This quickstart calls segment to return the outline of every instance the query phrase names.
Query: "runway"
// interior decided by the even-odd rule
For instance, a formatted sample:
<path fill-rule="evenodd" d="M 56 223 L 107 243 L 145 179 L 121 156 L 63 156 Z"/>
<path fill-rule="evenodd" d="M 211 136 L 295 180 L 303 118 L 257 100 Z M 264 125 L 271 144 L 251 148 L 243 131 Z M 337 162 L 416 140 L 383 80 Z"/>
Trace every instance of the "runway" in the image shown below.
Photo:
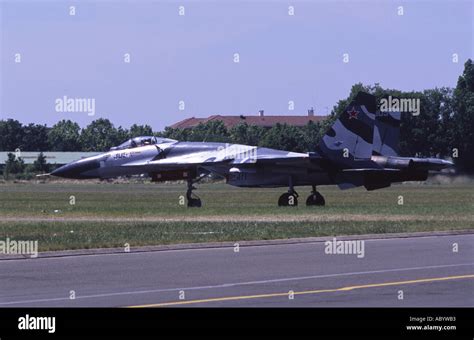
<path fill-rule="evenodd" d="M 0 307 L 82 307 L 86 306 L 139 307 L 318 307 L 449 307 L 474 307 L 474 234 L 435 236 L 365 240 L 363 258 L 353 254 L 327 254 L 324 242 L 252 246 L 218 248 L 178 250 L 132 253 L 73 256 L 0 261 Z"/>

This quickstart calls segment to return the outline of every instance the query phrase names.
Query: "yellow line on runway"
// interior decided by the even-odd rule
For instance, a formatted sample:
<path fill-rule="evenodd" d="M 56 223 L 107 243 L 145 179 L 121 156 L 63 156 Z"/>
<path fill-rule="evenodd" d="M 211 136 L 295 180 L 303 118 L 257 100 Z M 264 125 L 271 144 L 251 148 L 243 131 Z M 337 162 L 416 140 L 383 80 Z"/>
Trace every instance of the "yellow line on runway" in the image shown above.
<path fill-rule="evenodd" d="M 302 291 L 292 293 L 296 295 L 315 294 L 322 293 L 344 291 L 367 288 L 371 288 L 389 286 L 422 283 L 451 280 L 474 278 L 474 274 L 468 274 L 470 275 L 454 276 L 442 277 L 411 280 L 370 284 L 354 286 L 350 286 L 338 288 L 315 290 Z M 128 307 L 132 308 L 161 307 L 183 305 L 203 303 L 229 301 L 276 297 L 288 296 L 290 292 L 286 292 L 282 293 L 274 293 L 254 295 L 235 296 L 214 298 L 170 302 L 142 305 L 130 306 Z"/>

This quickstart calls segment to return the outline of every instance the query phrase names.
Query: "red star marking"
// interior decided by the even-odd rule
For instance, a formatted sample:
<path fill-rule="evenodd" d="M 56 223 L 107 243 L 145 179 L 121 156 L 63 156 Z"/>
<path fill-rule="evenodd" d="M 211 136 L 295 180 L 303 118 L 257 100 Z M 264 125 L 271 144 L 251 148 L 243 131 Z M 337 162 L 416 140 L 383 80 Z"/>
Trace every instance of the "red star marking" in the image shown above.
<path fill-rule="evenodd" d="M 354 106 L 351 111 L 347 111 L 347 112 L 349 115 L 349 119 L 358 119 L 358 110 L 357 112 L 354 108 Z"/>

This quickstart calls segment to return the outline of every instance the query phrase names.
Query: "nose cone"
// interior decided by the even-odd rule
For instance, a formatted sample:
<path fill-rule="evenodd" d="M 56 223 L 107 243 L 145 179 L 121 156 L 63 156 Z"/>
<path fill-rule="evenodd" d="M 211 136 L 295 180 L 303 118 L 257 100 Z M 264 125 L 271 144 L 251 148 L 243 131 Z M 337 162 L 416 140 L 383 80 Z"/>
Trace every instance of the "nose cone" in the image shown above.
<path fill-rule="evenodd" d="M 96 160 L 82 160 L 80 161 L 73 162 L 60 167 L 52 172 L 51 175 L 59 177 L 75 179 L 98 178 L 99 176 L 97 170 L 100 166 L 99 162 Z"/>

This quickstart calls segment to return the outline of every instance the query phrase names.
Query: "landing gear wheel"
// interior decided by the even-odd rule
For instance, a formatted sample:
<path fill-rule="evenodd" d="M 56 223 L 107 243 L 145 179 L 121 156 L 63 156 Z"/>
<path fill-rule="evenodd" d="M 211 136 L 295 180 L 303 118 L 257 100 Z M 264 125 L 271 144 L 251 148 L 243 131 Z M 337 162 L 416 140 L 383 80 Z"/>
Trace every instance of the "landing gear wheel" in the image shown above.
<path fill-rule="evenodd" d="M 290 194 L 292 193 L 283 193 L 279 198 L 278 202 L 278 206 L 297 206 L 298 204 L 297 195 L 296 193 Z"/>
<path fill-rule="evenodd" d="M 187 205 L 189 207 L 201 207 L 202 205 L 201 200 L 198 198 L 190 198 L 189 200 L 188 198 Z"/>
<path fill-rule="evenodd" d="M 193 192 L 193 190 L 197 189 L 193 186 L 193 181 L 191 180 L 192 179 L 188 180 L 188 189 L 186 194 L 187 202 L 187 207 L 200 207 L 202 206 L 201 199 L 196 195 Z"/>
<path fill-rule="evenodd" d="M 325 205 L 325 201 L 324 197 L 319 193 L 320 192 L 314 191 L 308 197 L 306 201 L 306 205 L 309 206 L 323 206 Z"/>

